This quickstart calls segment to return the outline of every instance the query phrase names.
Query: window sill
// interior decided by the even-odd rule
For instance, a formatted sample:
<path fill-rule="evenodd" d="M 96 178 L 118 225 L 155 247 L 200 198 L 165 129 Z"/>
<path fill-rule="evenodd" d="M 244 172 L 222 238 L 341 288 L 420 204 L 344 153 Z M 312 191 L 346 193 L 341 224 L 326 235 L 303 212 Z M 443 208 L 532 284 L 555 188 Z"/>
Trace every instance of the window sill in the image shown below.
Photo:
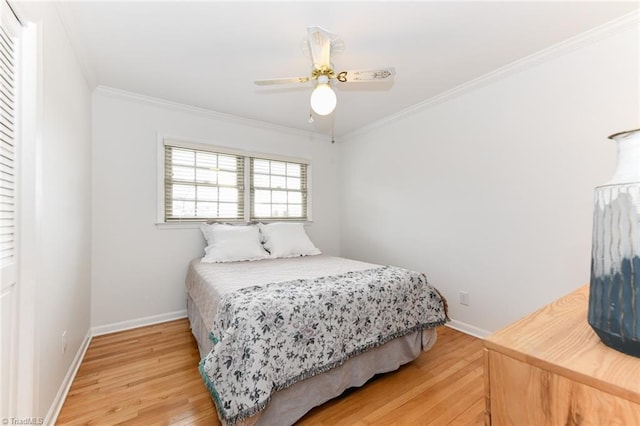
<path fill-rule="evenodd" d="M 157 229 L 199 229 L 202 224 L 207 222 L 156 222 L 155 225 Z M 266 220 L 247 222 L 220 222 L 223 223 L 229 223 L 235 225 L 243 225 L 261 223 L 273 223 L 277 222 L 298 223 L 303 223 L 304 227 L 313 224 L 313 220 L 286 220 L 282 219 L 280 220 Z"/>

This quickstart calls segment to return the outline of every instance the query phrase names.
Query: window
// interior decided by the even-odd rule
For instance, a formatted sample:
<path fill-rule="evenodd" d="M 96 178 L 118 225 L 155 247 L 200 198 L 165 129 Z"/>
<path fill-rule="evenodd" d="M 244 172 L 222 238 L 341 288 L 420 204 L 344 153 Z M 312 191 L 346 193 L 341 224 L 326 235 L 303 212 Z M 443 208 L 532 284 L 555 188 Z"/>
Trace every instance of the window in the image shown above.
<path fill-rule="evenodd" d="M 307 164 L 287 162 L 256 158 L 251 158 L 251 219 L 273 219 L 277 218 L 306 219 L 307 177 Z"/>
<path fill-rule="evenodd" d="M 276 220 L 307 220 L 308 188 L 308 165 L 305 160 L 294 161 L 286 159 L 223 149 L 165 140 L 163 158 L 162 221 L 166 223 L 185 222 L 201 222 L 209 220 L 231 221 Z"/>
<path fill-rule="evenodd" d="M 165 222 L 191 220 L 200 221 L 210 219 L 243 220 L 244 216 L 244 159 L 238 156 L 200 150 L 165 145 Z"/>

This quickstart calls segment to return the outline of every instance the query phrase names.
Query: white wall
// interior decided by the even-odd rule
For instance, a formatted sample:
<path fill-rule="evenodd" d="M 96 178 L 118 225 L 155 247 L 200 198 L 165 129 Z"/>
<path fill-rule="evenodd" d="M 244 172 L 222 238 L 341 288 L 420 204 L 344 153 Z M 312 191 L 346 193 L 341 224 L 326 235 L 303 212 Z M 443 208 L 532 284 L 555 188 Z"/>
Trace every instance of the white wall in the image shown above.
<path fill-rule="evenodd" d="M 468 329 L 478 332 L 495 330 L 589 281 L 593 188 L 611 177 L 615 163 L 615 145 L 606 136 L 616 132 L 640 127 L 639 44 L 638 27 L 630 28 L 460 95 L 358 134 L 341 145 L 342 182 L 341 248 L 343 256 L 412 268 L 425 272 L 430 282 L 442 290 L 449 302 L 451 318 Z M 458 292 L 469 291 L 470 306 L 459 305 Z"/>
<path fill-rule="evenodd" d="M 193 108 L 179 106 L 99 88 L 93 94 L 93 216 L 92 326 L 107 330 L 104 326 L 146 318 L 184 310 L 186 302 L 184 284 L 188 261 L 203 254 L 204 242 L 199 229 L 158 229 L 156 223 L 157 134 L 176 136 L 186 139 L 245 150 L 308 158 L 312 165 L 312 215 L 314 223 L 307 227 L 310 237 L 324 253 L 339 254 L 339 234 L 337 145 L 333 145 L 325 138 L 315 139 L 304 133 L 257 126 L 247 121 L 228 118 Z"/>
<path fill-rule="evenodd" d="M 36 157 L 25 158 L 22 164 L 29 168 L 23 171 L 23 193 L 30 195 L 22 200 L 21 209 L 28 210 L 30 222 L 22 223 L 22 233 L 29 236 L 29 241 L 21 240 L 23 250 L 20 254 L 24 262 L 20 277 L 31 280 L 33 299 L 21 301 L 30 304 L 35 316 L 33 331 L 35 351 L 33 410 L 26 415 L 44 417 L 49 411 L 74 360 L 90 330 L 91 208 L 91 95 L 64 30 L 53 5 L 42 3 L 18 3 L 18 13 L 23 21 L 36 23 L 40 46 L 37 67 L 42 71 L 36 83 L 39 87 L 41 104 L 30 106 L 41 113 L 38 124 L 37 137 L 25 141 L 25 151 Z M 62 334 L 66 329 L 68 342 L 66 352 L 62 354 Z"/>

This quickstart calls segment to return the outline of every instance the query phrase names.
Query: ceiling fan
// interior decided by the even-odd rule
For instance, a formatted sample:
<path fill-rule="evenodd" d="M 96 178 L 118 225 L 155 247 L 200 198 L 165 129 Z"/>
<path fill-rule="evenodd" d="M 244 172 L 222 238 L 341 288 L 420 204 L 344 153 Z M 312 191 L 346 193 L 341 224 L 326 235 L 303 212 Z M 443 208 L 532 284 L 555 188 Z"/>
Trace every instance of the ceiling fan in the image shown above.
<path fill-rule="evenodd" d="M 318 26 L 307 27 L 308 37 L 308 49 L 312 62 L 312 70 L 310 76 L 302 77 L 256 80 L 255 84 L 259 86 L 281 84 L 306 83 L 316 79 L 316 86 L 311 95 L 310 102 L 312 110 L 320 115 L 327 115 L 334 111 L 337 102 L 337 97 L 331 86 L 335 80 L 341 83 L 383 81 L 391 79 L 395 74 L 394 67 L 366 70 L 342 71 L 336 73 L 331 62 L 331 58 L 343 50 L 344 44 L 336 35 Z M 307 50 L 305 45 L 302 50 Z"/>

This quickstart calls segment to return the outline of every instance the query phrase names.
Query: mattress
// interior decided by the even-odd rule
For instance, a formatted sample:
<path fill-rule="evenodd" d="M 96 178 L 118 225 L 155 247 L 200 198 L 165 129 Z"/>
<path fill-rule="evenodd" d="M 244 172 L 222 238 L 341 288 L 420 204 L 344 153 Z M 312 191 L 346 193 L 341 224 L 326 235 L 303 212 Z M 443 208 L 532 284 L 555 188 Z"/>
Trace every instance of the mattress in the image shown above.
<path fill-rule="evenodd" d="M 247 287 L 285 281 L 292 279 L 310 279 L 354 271 L 363 271 L 380 266 L 374 264 L 324 255 L 284 259 L 272 259 L 250 262 L 218 263 L 201 263 L 199 259 L 194 259 L 190 264 L 186 282 L 188 314 L 193 334 L 197 341 L 201 356 L 205 355 L 213 348 L 209 335 L 220 300 L 226 293 Z M 350 359 L 332 370 L 313 376 L 274 393 L 267 408 L 256 415 L 244 420 L 243 424 L 277 425 L 292 424 L 312 408 L 338 396 L 349 387 L 360 386 L 376 374 L 396 370 L 399 366 L 415 359 L 422 350 L 427 350 L 435 343 L 436 333 L 434 327 L 399 337 Z"/>

